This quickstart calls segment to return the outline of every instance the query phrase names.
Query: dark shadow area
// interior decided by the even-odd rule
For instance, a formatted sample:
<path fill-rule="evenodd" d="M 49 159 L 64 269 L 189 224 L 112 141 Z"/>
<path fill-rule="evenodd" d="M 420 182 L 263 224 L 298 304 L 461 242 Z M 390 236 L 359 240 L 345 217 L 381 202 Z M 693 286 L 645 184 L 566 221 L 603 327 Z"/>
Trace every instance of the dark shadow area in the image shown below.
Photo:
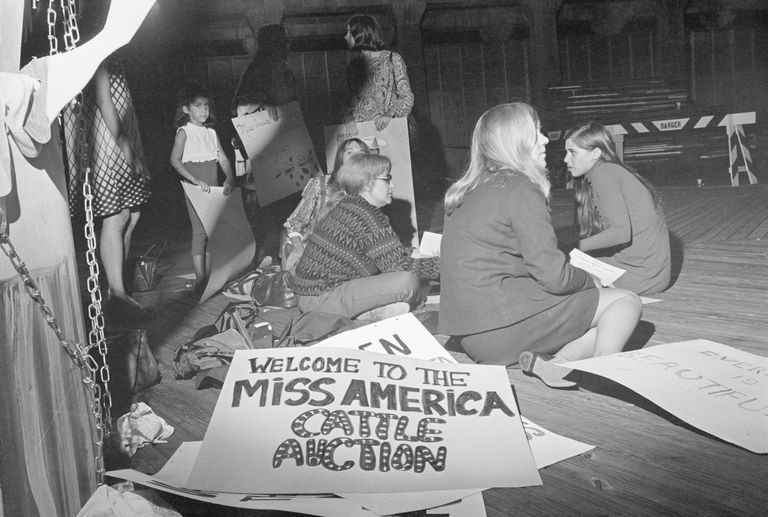
<path fill-rule="evenodd" d="M 681 238 L 671 231 L 669 233 L 671 252 L 671 274 L 670 287 L 675 284 L 680 274 L 684 260 L 684 244 Z"/>
<path fill-rule="evenodd" d="M 623 350 L 624 351 L 634 351 L 643 348 L 649 341 L 656 331 L 655 325 L 649 321 L 641 320 L 630 337 Z"/>
<path fill-rule="evenodd" d="M 446 173 L 449 168 L 446 158 L 444 144 L 438 128 L 430 120 L 415 116 L 415 122 L 416 134 L 411 134 L 411 156 L 414 190 L 417 202 L 442 199 L 448 184 Z"/>
<path fill-rule="evenodd" d="M 410 248 L 412 239 L 416 230 L 411 221 L 411 213 L 412 207 L 409 201 L 402 199 L 393 199 L 392 203 L 381 210 L 388 216 L 393 229 L 403 245 Z"/>

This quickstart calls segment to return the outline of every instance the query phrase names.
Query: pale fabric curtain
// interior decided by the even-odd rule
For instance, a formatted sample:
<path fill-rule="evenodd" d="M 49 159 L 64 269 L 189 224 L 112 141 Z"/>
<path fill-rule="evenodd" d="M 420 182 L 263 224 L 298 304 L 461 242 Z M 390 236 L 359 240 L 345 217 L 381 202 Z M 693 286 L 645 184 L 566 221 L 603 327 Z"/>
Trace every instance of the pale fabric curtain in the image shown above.
<path fill-rule="evenodd" d="M 63 350 L 55 334 L 48 326 L 37 305 L 27 293 L 22 281 L 18 278 L 0 283 L 0 465 L 0 488 L 3 494 L 0 514 L 32 516 L 71 516 L 76 514 L 96 487 L 96 478 L 88 392 L 81 380 L 80 370 Z M 75 264 L 72 259 L 67 259 L 55 267 L 30 273 L 57 319 L 66 337 L 83 342 L 80 302 Z M 3 254 L 0 260 L 8 260 Z"/>

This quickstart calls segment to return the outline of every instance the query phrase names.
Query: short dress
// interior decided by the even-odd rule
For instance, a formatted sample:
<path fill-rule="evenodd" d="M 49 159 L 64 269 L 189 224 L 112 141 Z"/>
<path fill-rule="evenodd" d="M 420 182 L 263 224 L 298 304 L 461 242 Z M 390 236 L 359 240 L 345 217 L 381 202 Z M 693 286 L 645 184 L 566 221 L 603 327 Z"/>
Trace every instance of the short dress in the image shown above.
<path fill-rule="evenodd" d="M 188 123 L 180 127 L 176 131 L 184 131 L 186 135 L 186 140 L 181 160 L 184 166 L 196 179 L 204 181 L 209 185 L 218 186 L 218 155 L 219 151 L 217 135 L 213 128 Z"/>
<path fill-rule="evenodd" d="M 98 108 L 93 85 L 84 90 L 82 108 L 85 121 L 87 148 L 87 163 L 91 170 L 91 186 L 93 197 L 93 216 L 104 217 L 145 204 L 150 199 L 150 183 L 143 175 L 134 173 L 131 165 L 125 159 L 116 141 L 107 126 Z M 143 147 L 133 101 L 127 86 L 125 68 L 121 61 L 108 61 L 107 66 L 109 77 L 111 97 L 119 116 L 123 130 L 130 141 L 137 159 L 146 166 Z M 82 181 L 85 171 L 80 171 L 77 151 L 76 134 L 77 120 L 70 106 L 65 111 L 65 135 L 70 176 L 69 189 L 70 209 L 73 215 L 82 213 Z"/>

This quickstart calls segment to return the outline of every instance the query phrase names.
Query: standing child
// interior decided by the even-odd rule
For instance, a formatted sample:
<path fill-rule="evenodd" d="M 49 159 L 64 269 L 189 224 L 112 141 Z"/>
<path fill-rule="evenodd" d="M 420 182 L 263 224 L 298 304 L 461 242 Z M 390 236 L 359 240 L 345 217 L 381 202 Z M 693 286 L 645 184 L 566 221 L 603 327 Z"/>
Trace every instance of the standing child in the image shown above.
<path fill-rule="evenodd" d="M 221 149 L 219 138 L 212 126 L 210 97 L 206 89 L 200 85 L 192 83 L 183 91 L 180 101 L 180 115 L 177 119 L 177 130 L 170 159 L 171 165 L 186 181 L 198 186 L 204 192 L 209 193 L 211 186 L 218 186 L 218 164 L 226 176 L 223 193 L 228 196 L 234 185 L 234 175 L 230 162 Z M 203 286 L 210 272 L 210 253 L 206 251 L 208 237 L 200 219 L 189 199 L 185 198 L 192 226 L 192 239 L 191 252 L 196 280 L 187 284 L 187 287 Z"/>

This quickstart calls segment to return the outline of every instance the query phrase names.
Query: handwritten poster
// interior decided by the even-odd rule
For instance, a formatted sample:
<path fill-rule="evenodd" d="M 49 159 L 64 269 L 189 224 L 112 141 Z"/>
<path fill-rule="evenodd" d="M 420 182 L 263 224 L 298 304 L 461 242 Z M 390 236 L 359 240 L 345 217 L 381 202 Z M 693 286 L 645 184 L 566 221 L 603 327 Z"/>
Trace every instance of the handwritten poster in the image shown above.
<path fill-rule="evenodd" d="M 318 343 L 315 347 L 341 348 L 423 359 L 450 364 L 457 364 L 456 360 L 445 349 L 437 340 L 418 320 L 413 313 L 407 313 L 337 334 Z"/>
<path fill-rule="evenodd" d="M 537 466 L 540 469 L 569 458 L 586 452 L 595 448 L 594 446 L 565 437 L 552 432 L 538 425 L 523 417 L 522 420 L 525 432 Z"/>
<path fill-rule="evenodd" d="M 297 102 L 292 102 L 277 107 L 278 119 L 274 121 L 266 110 L 231 119 L 233 124 L 242 141 L 250 160 L 252 176 L 247 178 L 247 188 L 254 190 L 260 205 L 264 206 L 302 190 L 310 178 L 322 172 L 299 106 Z"/>
<path fill-rule="evenodd" d="M 375 152 L 390 159 L 392 163 L 393 189 L 393 203 L 383 209 L 389 217 L 394 230 L 405 246 L 418 247 L 418 229 L 416 213 L 407 118 L 393 118 L 382 131 L 378 131 L 372 121 L 368 122 L 350 123 L 325 127 L 325 145 L 327 170 L 332 171 L 338 146 L 347 139 L 354 137 L 363 140 Z"/>
<path fill-rule="evenodd" d="M 706 432 L 756 453 L 768 453 L 768 358 L 745 352 L 709 340 L 699 339 L 650 347 L 638 350 L 567 363 L 564 366 L 603 376 L 628 387 L 677 417 Z"/>
<path fill-rule="evenodd" d="M 328 517 L 377 517 L 379 515 L 365 509 L 359 504 L 333 494 L 294 495 L 283 497 L 277 497 L 272 494 L 219 492 L 206 490 L 192 490 L 185 487 L 190 472 L 197 458 L 202 442 L 183 442 L 160 471 L 154 475 L 148 475 L 133 469 L 124 469 L 106 472 L 107 476 L 131 481 L 157 490 L 202 502 L 252 510 L 272 510 Z"/>
<path fill-rule="evenodd" d="M 248 350 L 236 352 L 187 485 L 190 489 L 252 493 L 399 492 L 459 489 L 495 486 L 527 486 L 541 484 L 523 429 L 504 367 L 448 364 L 341 349 L 311 347 L 303 348 Z"/>
<path fill-rule="evenodd" d="M 392 355 L 399 355 L 456 365 L 456 361 L 416 318 L 411 312 L 338 334 L 315 345 L 317 347 L 331 347 L 355 349 Z M 593 446 L 556 434 L 522 417 L 523 426 L 532 451 L 537 468 L 542 468 L 593 449 Z"/>
<path fill-rule="evenodd" d="M 229 281 L 237 277 L 252 263 L 256 250 L 256 246 L 252 231 L 246 217 L 239 189 L 234 189 L 227 197 L 223 193 L 223 187 L 212 187 L 207 194 L 198 187 L 187 182 L 181 182 L 185 193 L 198 215 L 208 236 L 207 250 L 211 256 L 211 269 L 208 281 L 199 302 L 201 303 L 220 291 Z"/>

